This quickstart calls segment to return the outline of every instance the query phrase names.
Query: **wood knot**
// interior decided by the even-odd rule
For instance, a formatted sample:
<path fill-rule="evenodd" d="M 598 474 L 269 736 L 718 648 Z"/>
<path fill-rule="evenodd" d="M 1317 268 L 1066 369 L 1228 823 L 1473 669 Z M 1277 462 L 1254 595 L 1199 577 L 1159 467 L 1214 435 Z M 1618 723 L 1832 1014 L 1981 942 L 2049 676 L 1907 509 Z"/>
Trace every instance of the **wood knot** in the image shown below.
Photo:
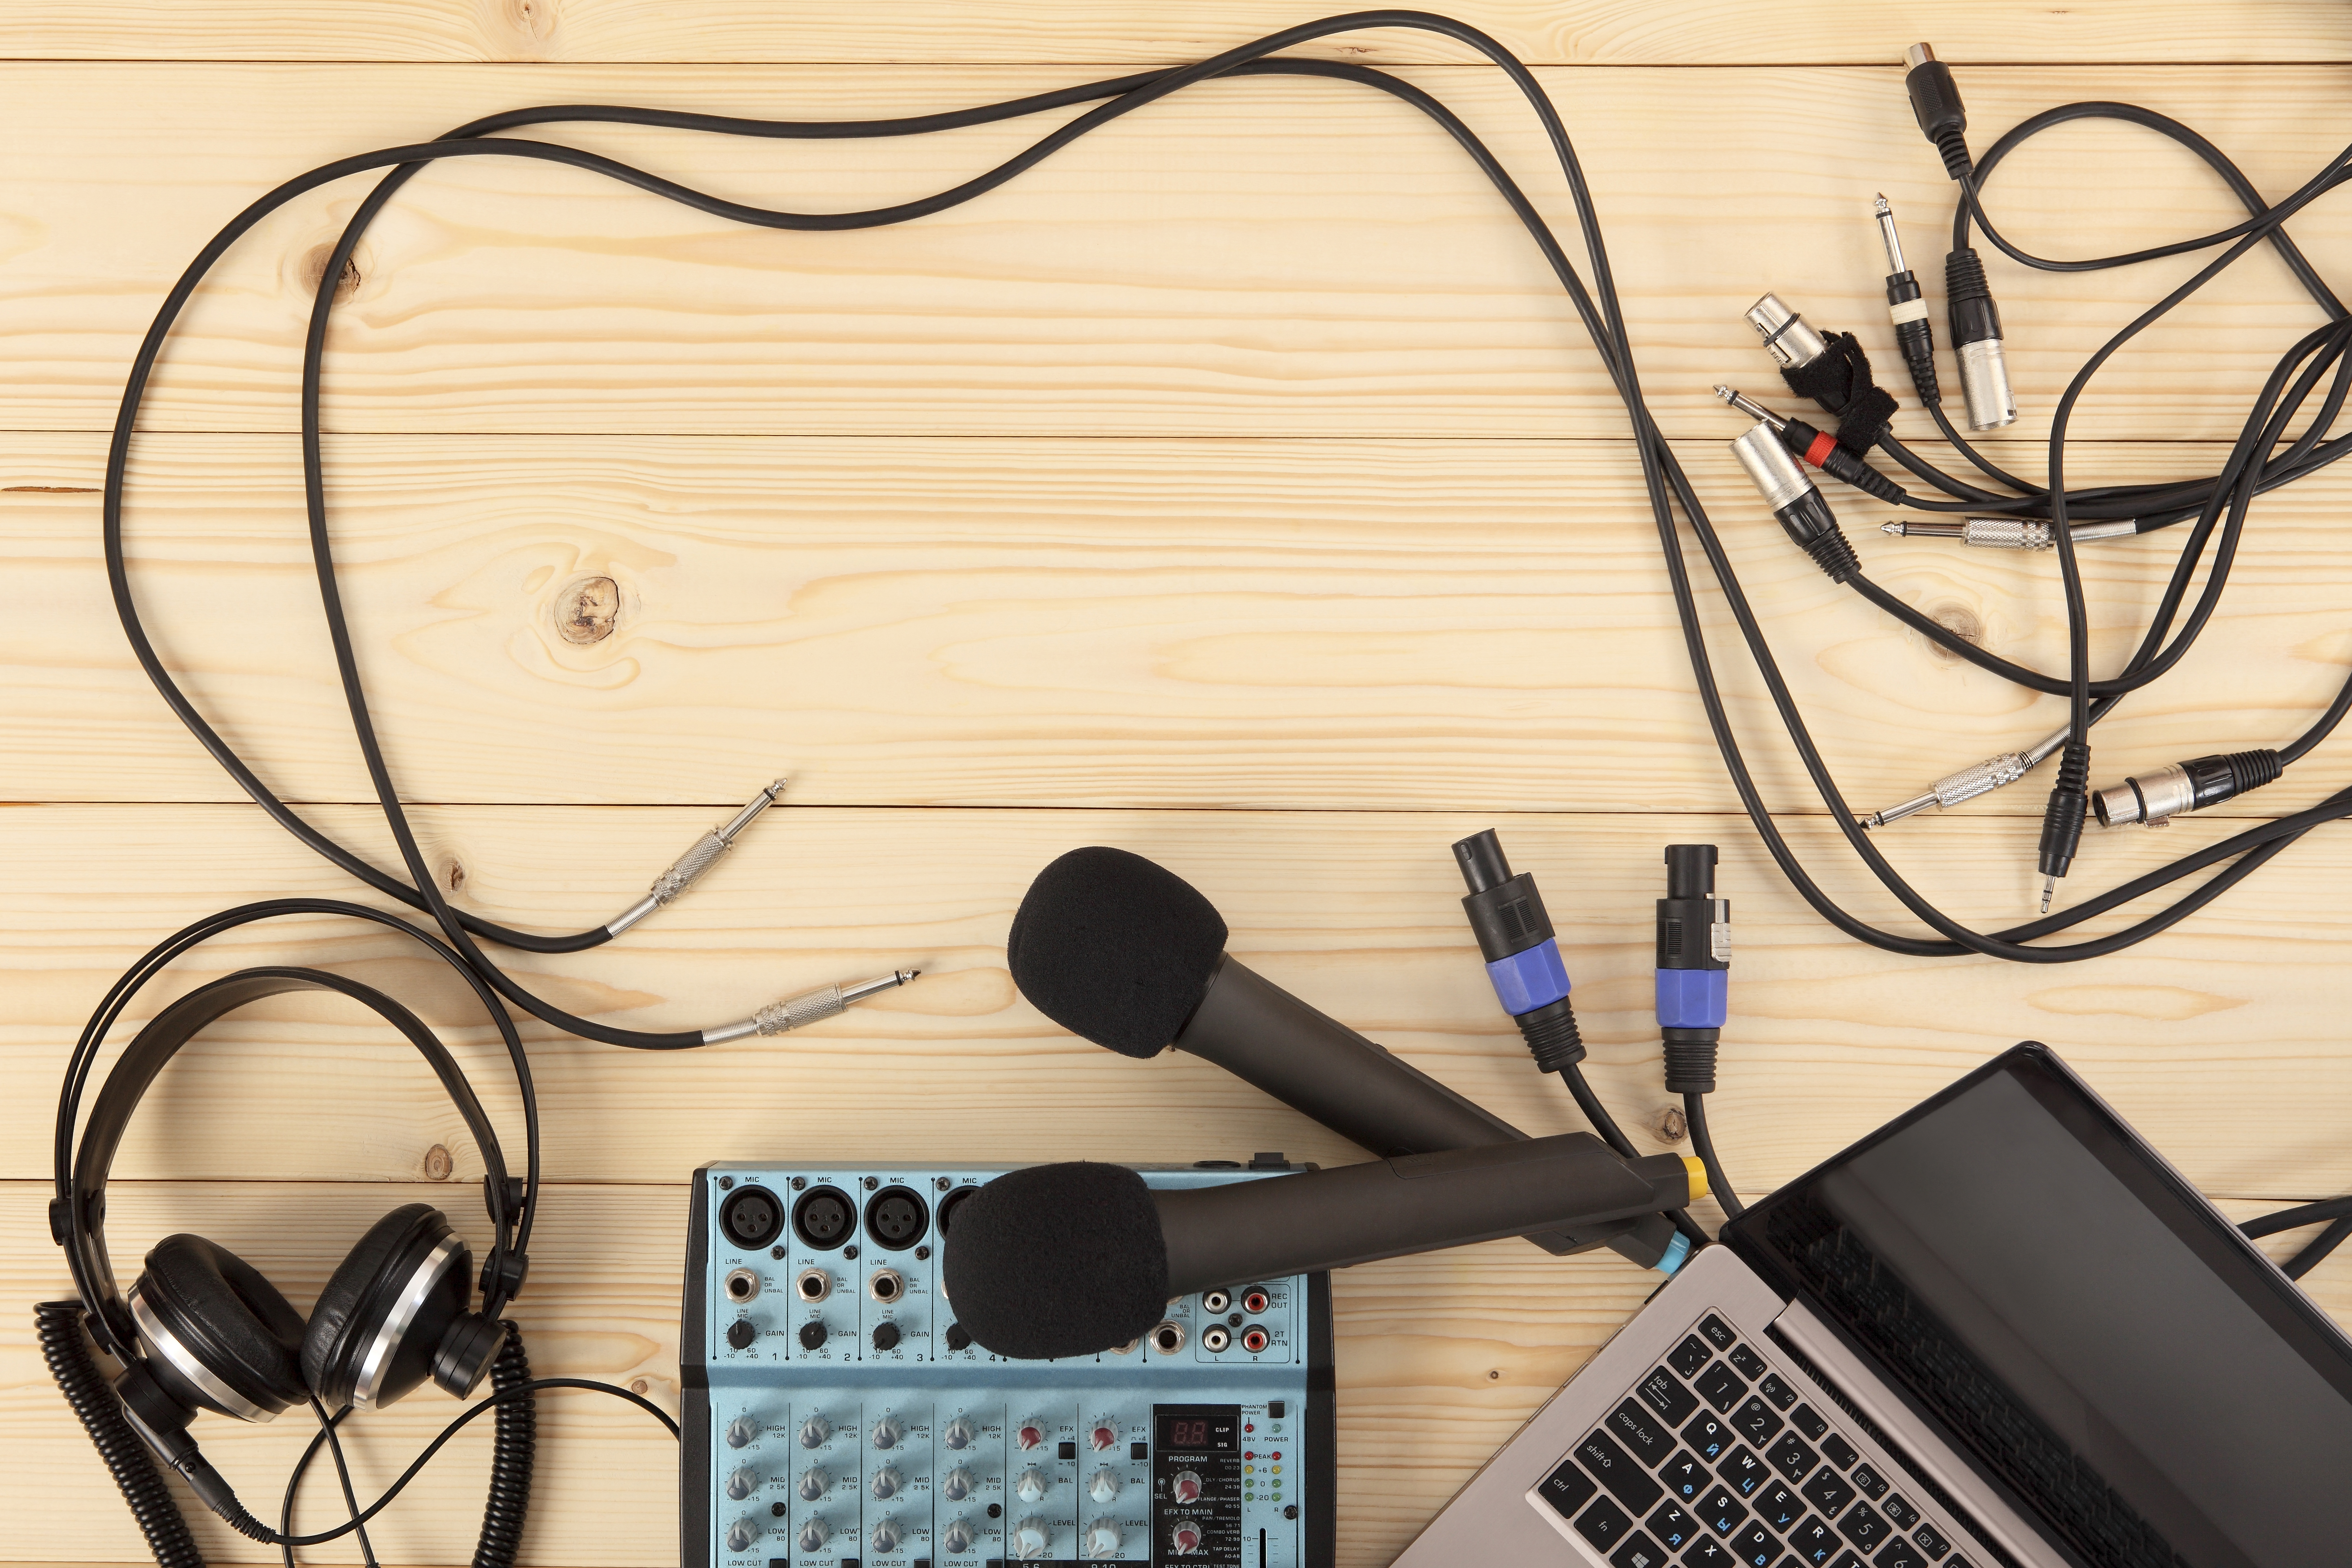
<path fill-rule="evenodd" d="M 1982 620 L 1974 610 L 1957 603 L 1930 607 L 1927 612 L 1935 622 L 1963 641 L 1981 647 L 1984 632 Z M 1930 641 L 1927 647 L 1934 657 L 1947 663 L 1958 663 L 1961 657 L 1939 644 Z"/>
<path fill-rule="evenodd" d="M 436 1182 L 447 1181 L 454 1172 L 454 1160 L 446 1147 L 436 1143 L 426 1151 L 423 1163 L 423 1171 L 426 1179 Z"/>
<path fill-rule="evenodd" d="M 609 637 L 615 626 L 620 610 L 620 595 L 617 583 L 608 576 L 583 578 L 568 586 L 558 598 L 555 612 L 556 629 L 564 641 L 578 646 L 591 645 Z"/>
<path fill-rule="evenodd" d="M 650 1390 L 649 1380 L 642 1376 L 632 1380 L 630 1386 L 632 1392 L 641 1396 L 646 1395 Z"/>
<path fill-rule="evenodd" d="M 1683 1142 L 1687 1136 L 1687 1121 L 1683 1109 L 1670 1106 L 1662 1110 L 1654 1125 L 1654 1131 L 1661 1141 L 1671 1144 Z"/>
<path fill-rule="evenodd" d="M 299 276 L 305 292 L 315 297 L 335 247 L 332 244 L 321 243 L 308 253 L 302 261 Z M 335 290 L 335 302 L 341 303 L 352 298 L 362 279 L 354 258 L 347 258 Z"/>
<path fill-rule="evenodd" d="M 558 9 L 555 0 L 504 0 L 502 7 L 508 26 L 511 30 L 533 40 L 543 41 L 554 32 L 558 22 Z"/>
<path fill-rule="evenodd" d="M 447 865 L 444 879 L 450 892 L 457 892 L 462 889 L 467 879 L 467 873 L 462 862 L 453 858 Z"/>

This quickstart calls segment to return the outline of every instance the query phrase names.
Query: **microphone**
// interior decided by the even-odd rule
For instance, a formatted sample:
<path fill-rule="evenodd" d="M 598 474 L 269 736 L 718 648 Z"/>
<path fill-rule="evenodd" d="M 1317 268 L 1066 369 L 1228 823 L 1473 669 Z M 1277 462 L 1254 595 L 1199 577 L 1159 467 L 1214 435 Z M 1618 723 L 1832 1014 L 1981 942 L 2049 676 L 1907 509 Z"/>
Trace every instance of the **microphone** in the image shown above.
<path fill-rule="evenodd" d="M 1528 1135 L 1225 954 L 1226 925 L 1209 900 L 1180 877 L 1143 857 L 1112 847 L 1089 846 L 1061 855 L 1036 876 L 1015 916 L 1007 941 L 1008 967 L 1020 992 L 1051 1020 L 1104 1047 L 1144 1060 L 1171 1047 L 1208 1060 L 1378 1155 L 1391 1157 L 1525 1142 Z M 1663 1215 L 1535 1231 L 1526 1238 L 1556 1256 L 1608 1245 L 1638 1265 L 1671 1273 L 1688 1253 L 1687 1242 Z"/>
<path fill-rule="evenodd" d="M 941 1284 L 961 1327 L 990 1352 L 1025 1361 L 1099 1353 L 1138 1340 L 1161 1320 L 1171 1299 L 1214 1287 L 1333 1268 L 1532 1232 L 1567 1230 L 1685 1205 L 1707 1190 L 1699 1163 L 1668 1154 L 1622 1161 L 1591 1133 L 1579 1132 L 1207 1186 L 1155 1190 L 1127 1166 L 1075 1162 L 1024 1168 L 990 1181 L 960 1205 L 943 1247 Z"/>

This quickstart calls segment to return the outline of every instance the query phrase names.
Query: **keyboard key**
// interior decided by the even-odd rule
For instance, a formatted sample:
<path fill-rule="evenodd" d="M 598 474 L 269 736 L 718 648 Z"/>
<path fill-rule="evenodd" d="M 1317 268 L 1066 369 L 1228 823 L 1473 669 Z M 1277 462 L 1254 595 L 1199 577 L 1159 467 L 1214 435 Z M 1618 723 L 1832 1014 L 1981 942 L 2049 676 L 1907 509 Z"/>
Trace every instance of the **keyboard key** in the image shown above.
<path fill-rule="evenodd" d="M 1711 1464 L 1730 1447 L 1736 1440 L 1729 1428 L 1711 1415 L 1703 1413 L 1685 1428 L 1683 1434 L 1684 1440 L 1696 1449 L 1703 1459 Z"/>
<path fill-rule="evenodd" d="M 1719 1351 L 1728 1350 L 1737 1341 L 1737 1335 L 1719 1317 L 1710 1314 L 1699 1324 L 1699 1331 Z"/>
<path fill-rule="evenodd" d="M 1859 1494 L 1832 1469 L 1823 1467 L 1800 1489 L 1824 1515 L 1833 1519 Z"/>
<path fill-rule="evenodd" d="M 1866 1568 L 1861 1559 L 1849 1550 L 1843 1553 L 1832 1566 L 1832 1568 Z"/>
<path fill-rule="evenodd" d="M 1633 1400 L 1623 1401 L 1606 1419 L 1603 1426 L 1648 1467 L 1654 1467 L 1675 1451 L 1675 1433 Z"/>
<path fill-rule="evenodd" d="M 1771 1477 L 1771 1472 L 1753 1452 L 1743 1447 L 1736 1449 L 1716 1467 L 1716 1473 L 1743 1499 L 1752 1497 Z"/>
<path fill-rule="evenodd" d="M 1900 1493 L 1886 1498 L 1880 1502 L 1880 1507 L 1898 1530 L 1908 1530 L 1919 1522 L 1922 1516 Z"/>
<path fill-rule="evenodd" d="M 1751 1524 L 1726 1542 L 1736 1561 L 1751 1568 L 1771 1568 L 1781 1553 L 1778 1540 L 1759 1525 Z"/>
<path fill-rule="evenodd" d="M 1729 1416 L 1730 1425 L 1760 1450 L 1782 1429 L 1784 1423 L 1761 1398 L 1751 1396 Z"/>
<path fill-rule="evenodd" d="M 1839 1521 L 1839 1531 L 1857 1549 L 1866 1554 L 1872 1552 L 1893 1531 L 1883 1515 L 1865 1501 L 1858 1501 Z"/>
<path fill-rule="evenodd" d="M 1596 1500 L 1585 1512 L 1574 1521 L 1574 1528 L 1599 1550 L 1607 1552 L 1633 1531 L 1633 1521 L 1609 1499 L 1603 1496 Z"/>
<path fill-rule="evenodd" d="M 1814 1469 L 1819 1456 L 1793 1430 L 1783 1435 L 1766 1454 L 1767 1460 L 1791 1484 L 1800 1483 Z"/>
<path fill-rule="evenodd" d="M 1928 1561 L 1910 1541 L 1897 1537 L 1880 1552 L 1876 1560 L 1879 1568 L 1928 1568 Z"/>
<path fill-rule="evenodd" d="M 1667 1568 L 1667 1558 L 1664 1551 L 1644 1534 L 1636 1530 L 1610 1557 L 1613 1568 Z"/>
<path fill-rule="evenodd" d="M 1728 1551 L 1710 1539 L 1702 1537 L 1680 1560 L 1688 1568 L 1731 1568 L 1736 1561 Z"/>
<path fill-rule="evenodd" d="M 1698 1537 L 1700 1528 L 1695 1518 L 1670 1498 L 1648 1518 L 1648 1527 L 1669 1551 L 1678 1551 Z"/>
<path fill-rule="evenodd" d="M 1748 1516 L 1748 1510 L 1727 1488 L 1717 1486 L 1698 1503 L 1694 1510 L 1699 1519 L 1719 1536 L 1728 1536 Z"/>
<path fill-rule="evenodd" d="M 1816 1442 L 1821 1441 L 1829 1426 L 1810 1405 L 1801 1405 L 1790 1416 L 1791 1424 L 1808 1438 Z"/>
<path fill-rule="evenodd" d="M 1849 1478 L 1856 1487 L 1874 1500 L 1883 1497 L 1889 1489 L 1889 1483 L 1869 1466 L 1864 1465 L 1853 1470 Z"/>
<path fill-rule="evenodd" d="M 1950 1542 L 1931 1524 L 1922 1522 L 1913 1531 L 1914 1541 L 1931 1561 L 1939 1560 L 1950 1550 Z"/>
<path fill-rule="evenodd" d="M 1697 1408 L 1698 1401 L 1675 1374 L 1663 1366 L 1655 1369 L 1636 1386 L 1636 1392 L 1643 1402 L 1670 1426 L 1678 1426 Z"/>
<path fill-rule="evenodd" d="M 1774 1482 L 1754 1499 L 1754 1506 L 1760 1520 L 1774 1531 L 1785 1533 L 1806 1514 L 1804 1502 L 1783 1483 Z"/>
<path fill-rule="evenodd" d="M 1824 1568 L 1841 1549 L 1841 1543 L 1832 1528 L 1817 1516 L 1809 1518 L 1788 1537 L 1788 1544 L 1800 1560 L 1814 1568 Z"/>
<path fill-rule="evenodd" d="M 1597 1431 L 1588 1436 L 1576 1448 L 1576 1456 L 1585 1468 L 1618 1500 L 1639 1513 L 1645 1513 L 1662 1496 L 1662 1488 L 1605 1433 Z"/>
<path fill-rule="evenodd" d="M 1572 1520 L 1577 1512 L 1596 1492 L 1597 1485 L 1574 1460 L 1562 1462 L 1537 1489 L 1538 1495 L 1565 1520 Z"/>
<path fill-rule="evenodd" d="M 1687 1452 L 1680 1453 L 1659 1471 L 1659 1479 L 1664 1483 L 1670 1497 L 1682 1503 L 1692 1503 L 1712 1482 L 1712 1477 L 1698 1458 Z"/>
<path fill-rule="evenodd" d="M 1955 1557 L 1949 1564 L 1946 1565 L 1946 1568 L 1970 1568 L 1969 1564 L 1966 1559 Z"/>
<path fill-rule="evenodd" d="M 1728 1360 L 1751 1383 L 1768 1375 L 1770 1368 L 1748 1345 L 1742 1344 L 1734 1347 L 1728 1353 Z"/>
<path fill-rule="evenodd" d="M 1860 1458 L 1859 1453 L 1841 1435 L 1831 1433 L 1817 1439 L 1826 1458 L 1841 1470 L 1848 1469 Z"/>
<path fill-rule="evenodd" d="M 1725 1363 L 1718 1362 L 1709 1365 L 1694 1382 L 1699 1394 L 1717 1413 L 1727 1414 L 1748 1395 L 1747 1384 Z"/>
<path fill-rule="evenodd" d="M 1712 1348 L 1695 1334 L 1686 1338 L 1667 1358 L 1668 1363 L 1684 1378 L 1693 1377 L 1712 1357 Z"/>
<path fill-rule="evenodd" d="M 1759 1391 L 1780 1410 L 1786 1411 L 1797 1400 L 1798 1394 L 1776 1374 L 1768 1372 L 1759 1384 Z"/>

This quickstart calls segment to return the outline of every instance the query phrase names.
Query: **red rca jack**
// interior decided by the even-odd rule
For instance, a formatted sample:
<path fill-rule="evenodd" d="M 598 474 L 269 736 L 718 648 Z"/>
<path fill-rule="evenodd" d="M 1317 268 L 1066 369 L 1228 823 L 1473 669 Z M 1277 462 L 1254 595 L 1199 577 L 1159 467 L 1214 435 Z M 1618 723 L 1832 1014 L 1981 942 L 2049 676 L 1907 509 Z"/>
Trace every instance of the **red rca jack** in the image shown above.
<path fill-rule="evenodd" d="M 1270 1343 L 1270 1334 L 1262 1326 L 1252 1324 L 1243 1330 L 1240 1338 L 1241 1346 L 1251 1354 L 1264 1352 Z"/>
<path fill-rule="evenodd" d="M 1271 1301 L 1269 1292 L 1262 1286 L 1252 1286 L 1244 1292 L 1241 1298 L 1242 1306 L 1247 1313 L 1254 1316 L 1262 1314 L 1267 1310 Z"/>

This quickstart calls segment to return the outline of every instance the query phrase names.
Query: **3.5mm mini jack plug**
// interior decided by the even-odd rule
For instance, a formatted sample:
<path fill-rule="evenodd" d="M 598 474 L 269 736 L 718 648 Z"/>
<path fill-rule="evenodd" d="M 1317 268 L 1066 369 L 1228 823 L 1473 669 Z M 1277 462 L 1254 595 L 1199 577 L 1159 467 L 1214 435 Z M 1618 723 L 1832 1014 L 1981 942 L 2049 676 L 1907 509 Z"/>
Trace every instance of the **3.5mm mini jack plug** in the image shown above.
<path fill-rule="evenodd" d="M 2040 907 L 2042 914 L 2049 912 L 2058 880 L 2067 876 L 2079 846 L 2088 814 L 2088 775 L 2090 751 L 2086 742 L 2069 741 L 2063 748 L 2058 777 L 2047 800 L 2038 854 L 2038 867 L 2043 879 Z"/>

